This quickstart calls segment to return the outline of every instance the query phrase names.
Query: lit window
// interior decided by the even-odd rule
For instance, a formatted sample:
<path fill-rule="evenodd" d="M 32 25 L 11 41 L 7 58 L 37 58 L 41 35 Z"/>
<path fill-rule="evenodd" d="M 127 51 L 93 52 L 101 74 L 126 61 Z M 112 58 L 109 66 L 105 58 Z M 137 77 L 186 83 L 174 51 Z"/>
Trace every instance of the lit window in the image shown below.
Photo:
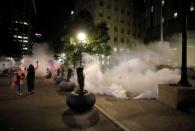
<path fill-rule="evenodd" d="M 162 1 L 162 6 L 164 6 L 164 2 L 166 1 L 162 0 L 161 3 Z"/>
<path fill-rule="evenodd" d="M 152 4 L 151 9 L 152 14 L 154 12 L 154 8 Z"/>
<path fill-rule="evenodd" d="M 23 22 L 24 25 L 28 25 L 28 23 L 27 22 Z"/>
<path fill-rule="evenodd" d="M 175 10 L 174 14 L 174 18 L 177 18 L 178 14 Z"/>
<path fill-rule="evenodd" d="M 114 52 L 117 52 L 117 47 L 114 47 Z"/>
<path fill-rule="evenodd" d="M 23 40 L 24 43 L 28 43 L 28 40 Z"/>
<path fill-rule="evenodd" d="M 75 14 L 74 13 L 74 11 L 71 11 L 71 15 Z"/>
<path fill-rule="evenodd" d="M 28 48 L 26 47 L 24 47 L 23 50 L 28 50 Z"/>
<path fill-rule="evenodd" d="M 16 37 L 21 39 L 22 37 L 23 36 L 18 36 Z"/>
<path fill-rule="evenodd" d="M 190 7 L 190 11 L 194 11 L 194 3 L 191 3 Z"/>
<path fill-rule="evenodd" d="M 35 36 L 40 37 L 43 35 L 39 33 L 35 33 Z"/>
<path fill-rule="evenodd" d="M 162 17 L 161 22 L 164 23 L 164 18 L 163 19 Z"/>
<path fill-rule="evenodd" d="M 28 39 L 28 37 L 24 36 L 23 39 Z"/>

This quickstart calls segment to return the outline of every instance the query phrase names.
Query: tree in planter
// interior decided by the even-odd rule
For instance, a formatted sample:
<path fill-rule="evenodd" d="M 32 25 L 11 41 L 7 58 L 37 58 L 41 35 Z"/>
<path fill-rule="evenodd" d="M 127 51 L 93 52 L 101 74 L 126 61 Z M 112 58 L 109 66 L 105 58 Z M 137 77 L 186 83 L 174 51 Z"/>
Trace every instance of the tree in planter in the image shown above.
<path fill-rule="evenodd" d="M 65 43 L 64 48 L 64 52 L 66 55 L 66 60 L 74 64 L 76 64 L 76 60 L 77 62 L 79 59 L 79 53 L 80 48 L 82 48 L 82 52 L 85 52 L 93 55 L 94 54 L 98 54 L 109 55 L 111 51 L 111 48 L 109 44 L 108 43 L 109 38 L 110 38 L 108 34 L 108 29 L 105 23 L 101 23 L 96 26 L 94 26 L 90 32 L 91 32 L 90 36 L 88 33 L 87 39 L 81 43 L 75 36 L 65 35 L 62 39 L 63 42 Z"/>
<path fill-rule="evenodd" d="M 80 16 L 76 17 L 73 21 L 74 25 L 68 27 L 70 28 L 69 33 L 62 38 L 62 40 L 65 44 L 64 48 L 64 52 L 66 55 L 66 60 L 71 61 L 75 65 L 76 61 L 80 60 L 80 65 L 77 69 L 77 79 L 79 86 L 79 90 L 77 90 L 68 96 L 66 100 L 67 104 L 72 110 L 81 112 L 86 111 L 92 107 L 95 103 L 95 96 L 91 93 L 87 92 L 84 88 L 84 79 L 83 68 L 81 65 L 82 52 L 85 52 L 91 54 L 100 54 L 109 55 L 111 50 L 111 48 L 108 44 L 109 37 L 108 33 L 108 29 L 105 23 L 101 23 L 95 26 L 92 23 L 88 18 L 93 18 L 91 17 L 85 17 L 88 19 L 80 19 L 84 17 L 79 17 L 82 16 L 86 16 L 81 14 L 80 12 Z M 85 30 L 83 31 L 88 33 L 86 39 L 77 39 L 75 35 L 75 28 L 77 31 L 81 30 Z M 79 24 L 80 20 L 83 25 L 82 24 L 83 29 Z M 88 14 L 86 12 L 82 12 L 84 13 Z"/>

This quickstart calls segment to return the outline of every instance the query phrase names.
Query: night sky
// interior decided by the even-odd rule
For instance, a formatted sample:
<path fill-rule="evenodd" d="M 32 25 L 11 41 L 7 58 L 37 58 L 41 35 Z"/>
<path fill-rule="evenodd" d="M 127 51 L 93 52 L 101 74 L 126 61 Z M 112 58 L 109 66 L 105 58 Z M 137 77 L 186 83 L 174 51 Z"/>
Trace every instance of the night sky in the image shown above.
<path fill-rule="evenodd" d="M 75 9 L 74 8 L 74 0 L 35 0 L 36 10 L 37 8 L 37 13 L 34 18 L 34 31 L 37 32 L 42 33 L 46 41 L 54 41 L 60 37 L 60 36 L 63 32 L 64 25 L 70 15 L 71 10 Z"/>

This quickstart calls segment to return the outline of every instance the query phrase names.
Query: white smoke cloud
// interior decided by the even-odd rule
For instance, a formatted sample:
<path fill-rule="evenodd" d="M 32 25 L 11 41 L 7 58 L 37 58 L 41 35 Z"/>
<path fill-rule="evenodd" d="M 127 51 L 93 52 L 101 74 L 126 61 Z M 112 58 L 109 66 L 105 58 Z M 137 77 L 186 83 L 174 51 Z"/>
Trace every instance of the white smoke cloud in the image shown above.
<path fill-rule="evenodd" d="M 94 61 L 89 64 L 87 64 L 84 71 L 86 79 L 85 80 L 85 87 L 87 90 L 96 94 L 108 95 L 113 96 L 119 98 L 128 98 L 127 94 L 129 93 L 133 96 L 138 96 L 134 98 L 157 98 L 157 93 L 156 88 L 158 84 L 167 84 L 165 83 L 174 84 L 179 81 L 179 71 L 171 69 L 165 68 L 159 70 L 155 67 L 165 64 L 168 58 L 172 57 L 172 51 L 167 42 L 163 43 L 159 43 L 155 43 L 148 46 L 149 47 L 143 46 L 137 47 L 135 50 L 124 51 L 114 55 L 116 57 L 111 57 L 110 61 L 115 63 L 111 63 L 112 66 L 105 69 L 103 73 L 100 66 L 100 63 L 96 57 L 94 57 Z M 93 56 L 85 56 L 86 60 Z"/>
<path fill-rule="evenodd" d="M 28 68 L 29 65 L 32 64 L 33 64 L 35 68 L 36 66 L 36 61 L 40 62 L 39 63 L 39 66 L 37 70 L 36 71 L 36 76 L 45 76 L 46 74 L 46 68 L 51 68 L 51 66 L 54 62 L 55 63 L 57 62 L 53 60 L 53 55 L 51 51 L 49 51 L 48 44 L 46 43 L 34 43 L 33 48 L 32 54 L 33 53 L 31 56 L 24 56 L 23 60 L 22 61 L 22 65 L 20 66 Z"/>
<path fill-rule="evenodd" d="M 128 97 L 136 99 L 147 98 L 157 98 L 157 84 L 174 84 L 178 82 L 180 77 L 180 71 L 175 69 L 165 68 L 157 68 L 162 65 L 168 65 L 176 67 L 180 66 L 181 60 L 181 34 L 177 34 L 170 38 L 168 42 L 161 43 L 159 42 L 154 43 L 147 46 L 141 44 L 135 48 L 128 50 L 124 47 L 118 48 L 124 50 L 115 52 L 110 56 L 109 62 L 109 66 L 105 66 L 107 63 L 108 59 L 106 60 L 103 67 L 100 65 L 102 64 L 99 60 L 97 56 L 85 55 L 86 64 L 84 69 L 85 75 L 85 87 L 88 91 L 96 94 L 107 95 L 123 99 L 127 99 Z M 32 57 L 25 56 L 23 61 L 23 65 L 27 67 L 30 63 L 31 64 L 35 65 L 38 59 L 40 67 L 37 71 L 38 74 L 45 74 L 46 69 L 49 65 L 52 59 L 52 53 L 48 49 L 46 43 L 43 44 L 35 44 Z M 189 32 L 188 35 L 188 66 L 195 66 L 194 44 L 195 38 L 195 32 Z M 75 81 L 77 76 L 74 76 Z"/>

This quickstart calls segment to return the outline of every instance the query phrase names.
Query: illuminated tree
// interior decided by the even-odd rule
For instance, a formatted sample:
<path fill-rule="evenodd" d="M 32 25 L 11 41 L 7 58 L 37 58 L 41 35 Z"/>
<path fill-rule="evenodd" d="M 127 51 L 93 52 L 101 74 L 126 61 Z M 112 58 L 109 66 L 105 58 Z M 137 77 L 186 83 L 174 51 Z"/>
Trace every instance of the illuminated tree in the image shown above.
<path fill-rule="evenodd" d="M 61 38 L 61 40 L 64 45 L 63 51 L 66 55 L 65 56 L 67 61 L 68 61 L 75 64 L 75 62 L 79 60 L 79 49 L 78 47 L 79 45 L 81 49 L 82 47 L 82 52 L 85 52 L 91 54 L 100 54 L 109 55 L 111 50 L 111 48 L 109 44 L 108 45 L 108 41 L 110 38 L 108 32 L 108 28 L 106 24 L 107 23 L 99 23 L 98 25 L 94 25 L 93 22 L 92 18 L 88 12 L 86 11 L 81 11 L 73 18 L 72 18 L 67 26 L 66 30 L 66 34 Z M 87 33 L 87 39 L 81 43 L 83 44 L 81 45 L 80 45 L 80 41 L 76 38 L 76 34 L 80 31 L 83 31 Z"/>

